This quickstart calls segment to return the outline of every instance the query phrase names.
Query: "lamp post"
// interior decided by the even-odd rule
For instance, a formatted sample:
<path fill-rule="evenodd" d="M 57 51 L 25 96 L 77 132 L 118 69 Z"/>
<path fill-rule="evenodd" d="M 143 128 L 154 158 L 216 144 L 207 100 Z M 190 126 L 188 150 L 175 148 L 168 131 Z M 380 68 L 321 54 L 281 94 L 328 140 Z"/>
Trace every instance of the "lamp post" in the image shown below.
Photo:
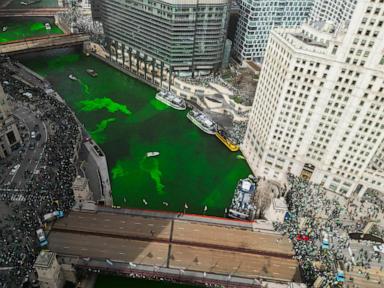
<path fill-rule="evenodd" d="M 181 279 L 181 275 L 185 273 L 186 272 L 182 269 L 179 269 L 179 282 Z"/>
<path fill-rule="evenodd" d="M 130 262 L 129 261 L 130 270 L 132 273 L 132 268 L 135 268 L 136 266 L 134 263 Z"/>
<path fill-rule="evenodd" d="M 230 273 L 227 277 L 227 287 L 229 287 L 229 283 L 231 279 L 231 275 Z"/>

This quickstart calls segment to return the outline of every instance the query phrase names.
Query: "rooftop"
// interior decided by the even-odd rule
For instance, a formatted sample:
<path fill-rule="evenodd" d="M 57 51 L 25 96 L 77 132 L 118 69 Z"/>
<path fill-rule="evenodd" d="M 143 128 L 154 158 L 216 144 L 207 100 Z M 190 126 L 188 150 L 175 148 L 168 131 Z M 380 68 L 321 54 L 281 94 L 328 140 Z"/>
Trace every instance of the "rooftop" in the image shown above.
<path fill-rule="evenodd" d="M 37 267 L 42 268 L 49 268 L 51 265 L 55 256 L 55 253 L 48 251 L 46 251 L 42 250 L 38 256 L 35 262 L 34 267 L 37 268 Z"/>

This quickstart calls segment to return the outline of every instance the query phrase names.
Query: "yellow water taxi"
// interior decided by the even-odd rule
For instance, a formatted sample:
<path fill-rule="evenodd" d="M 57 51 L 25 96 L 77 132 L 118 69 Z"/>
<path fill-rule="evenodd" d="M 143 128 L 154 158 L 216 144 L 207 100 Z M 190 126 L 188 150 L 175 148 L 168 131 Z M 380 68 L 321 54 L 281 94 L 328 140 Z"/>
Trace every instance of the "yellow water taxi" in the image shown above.
<path fill-rule="evenodd" d="M 218 130 L 215 134 L 218 139 L 222 142 L 224 143 L 224 144 L 230 151 L 235 152 L 239 150 L 239 145 L 238 145 L 226 135 L 225 131 L 221 130 Z"/>

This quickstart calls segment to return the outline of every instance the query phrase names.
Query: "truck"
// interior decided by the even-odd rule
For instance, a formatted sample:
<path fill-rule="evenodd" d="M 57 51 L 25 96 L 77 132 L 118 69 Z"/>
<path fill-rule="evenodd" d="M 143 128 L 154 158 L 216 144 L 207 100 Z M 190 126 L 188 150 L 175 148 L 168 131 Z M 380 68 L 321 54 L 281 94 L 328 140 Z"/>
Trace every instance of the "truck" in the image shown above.
<path fill-rule="evenodd" d="M 57 210 L 55 211 L 54 211 L 50 213 L 48 213 L 43 216 L 44 222 L 48 222 L 52 221 L 56 219 L 59 219 L 64 217 L 64 212 L 61 210 Z"/>
<path fill-rule="evenodd" d="M 339 283 L 344 283 L 345 279 L 344 271 L 343 271 L 339 269 L 337 272 L 336 277 L 336 282 Z"/>
<path fill-rule="evenodd" d="M 324 231 L 322 234 L 323 234 L 322 243 L 321 249 L 322 248 L 324 250 L 329 250 L 330 246 L 329 248 L 330 244 L 329 241 L 329 237 L 328 233 Z"/>
<path fill-rule="evenodd" d="M 53 212 L 49 213 L 48 213 L 43 216 L 44 222 L 49 222 L 54 220 L 55 218 L 56 220 L 56 217 Z"/>
<path fill-rule="evenodd" d="M 64 212 L 61 210 L 57 210 L 52 213 L 58 218 L 57 219 L 63 218 L 64 216 Z"/>
<path fill-rule="evenodd" d="M 43 229 L 39 228 L 41 229 L 37 229 L 36 232 L 38 239 L 40 247 L 44 247 L 44 246 L 48 245 L 48 241 L 47 240 L 44 232 Z"/>

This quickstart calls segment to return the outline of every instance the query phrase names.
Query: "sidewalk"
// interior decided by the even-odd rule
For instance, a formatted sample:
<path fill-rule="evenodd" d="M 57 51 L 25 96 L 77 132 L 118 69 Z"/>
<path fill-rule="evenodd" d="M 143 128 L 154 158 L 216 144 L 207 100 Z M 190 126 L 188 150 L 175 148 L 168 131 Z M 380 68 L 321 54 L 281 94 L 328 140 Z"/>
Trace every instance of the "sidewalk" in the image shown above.
<path fill-rule="evenodd" d="M 166 219 L 186 220 L 189 221 L 200 222 L 212 224 L 229 226 L 251 230 L 256 231 L 276 234 L 271 223 L 264 220 L 256 221 L 252 222 L 225 218 L 220 217 L 200 215 L 194 214 L 185 214 L 174 212 L 163 211 L 155 210 L 147 210 L 137 209 L 121 208 L 103 207 L 99 206 L 97 209 L 98 212 L 105 212 L 109 213 L 130 215 L 134 216 L 151 217 Z"/>

